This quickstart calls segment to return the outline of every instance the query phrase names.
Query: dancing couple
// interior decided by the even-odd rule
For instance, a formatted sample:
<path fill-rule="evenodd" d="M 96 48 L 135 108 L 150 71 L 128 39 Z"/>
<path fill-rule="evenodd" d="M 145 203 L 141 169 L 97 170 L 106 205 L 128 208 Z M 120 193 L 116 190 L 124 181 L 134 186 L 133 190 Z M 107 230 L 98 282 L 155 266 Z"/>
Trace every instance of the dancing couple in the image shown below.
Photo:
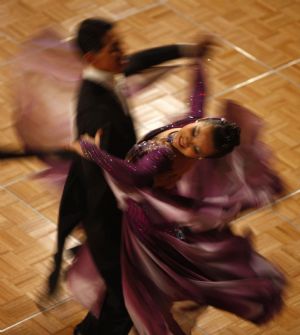
<path fill-rule="evenodd" d="M 173 315 L 174 304 L 190 300 L 197 307 L 210 305 L 233 313 L 256 324 L 263 324 L 272 318 L 282 307 L 282 292 L 285 281 L 283 275 L 264 258 L 254 251 L 250 238 L 234 235 L 229 224 L 242 210 L 263 205 L 282 190 L 281 182 L 269 166 L 265 146 L 258 140 L 262 123 L 253 113 L 231 101 L 226 101 L 220 118 L 205 118 L 206 89 L 202 61 L 211 46 L 209 41 L 196 45 L 172 45 L 146 50 L 125 58 L 120 38 L 112 23 L 98 19 L 87 19 L 80 24 L 76 40 L 83 61 L 82 78 L 77 105 L 76 124 L 78 139 L 69 147 L 79 155 L 72 162 L 64 188 L 59 211 L 57 252 L 55 256 L 55 267 L 49 279 L 50 294 L 54 292 L 57 286 L 65 240 L 75 227 L 82 226 L 86 234 L 86 242 L 80 248 L 68 273 L 68 281 L 75 297 L 91 311 L 75 330 L 75 335 L 126 335 L 134 324 L 136 333 L 151 335 L 185 335 Z M 130 77 L 163 62 L 180 57 L 195 57 L 193 89 L 188 113 L 185 118 L 154 130 L 137 143 L 124 94 L 115 80 L 115 74 L 124 73 L 130 83 Z"/>

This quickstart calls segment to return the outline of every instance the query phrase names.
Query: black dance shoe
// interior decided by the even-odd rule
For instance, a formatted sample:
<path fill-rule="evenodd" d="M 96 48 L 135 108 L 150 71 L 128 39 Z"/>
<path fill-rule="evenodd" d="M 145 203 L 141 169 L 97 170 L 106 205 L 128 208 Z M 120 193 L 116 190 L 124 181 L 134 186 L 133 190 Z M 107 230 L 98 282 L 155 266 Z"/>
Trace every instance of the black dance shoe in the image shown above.
<path fill-rule="evenodd" d="M 81 333 L 79 325 L 77 325 L 74 329 L 73 335 L 85 335 Z"/>

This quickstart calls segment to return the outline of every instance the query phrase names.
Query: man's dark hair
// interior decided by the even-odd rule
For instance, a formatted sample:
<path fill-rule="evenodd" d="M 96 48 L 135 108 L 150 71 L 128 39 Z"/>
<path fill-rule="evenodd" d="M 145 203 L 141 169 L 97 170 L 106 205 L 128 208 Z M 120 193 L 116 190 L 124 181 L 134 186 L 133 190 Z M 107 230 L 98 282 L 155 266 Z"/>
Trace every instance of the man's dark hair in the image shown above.
<path fill-rule="evenodd" d="M 240 145 L 240 128 L 234 123 L 228 121 L 224 119 L 216 119 L 213 118 L 205 120 L 214 126 L 213 140 L 214 146 L 216 150 L 216 153 L 204 158 L 219 158 L 233 151 L 234 147 Z"/>
<path fill-rule="evenodd" d="M 106 33 L 113 28 L 114 24 L 109 21 L 97 18 L 90 18 L 81 22 L 78 29 L 76 38 L 75 42 L 81 54 L 83 55 L 89 52 L 96 52 L 100 50 L 103 46 L 103 39 Z"/>

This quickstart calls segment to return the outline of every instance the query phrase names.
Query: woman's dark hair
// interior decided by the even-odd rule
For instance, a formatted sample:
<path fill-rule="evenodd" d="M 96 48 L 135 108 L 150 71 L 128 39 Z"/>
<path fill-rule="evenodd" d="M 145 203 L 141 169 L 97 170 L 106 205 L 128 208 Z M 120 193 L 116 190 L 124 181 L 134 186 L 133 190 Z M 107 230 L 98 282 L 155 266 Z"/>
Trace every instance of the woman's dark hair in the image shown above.
<path fill-rule="evenodd" d="M 106 33 L 113 28 L 114 24 L 111 22 L 102 19 L 96 18 L 90 18 L 81 22 L 79 26 L 75 42 L 81 54 L 83 55 L 89 52 L 96 52 L 100 50 L 103 46 L 103 39 Z"/>
<path fill-rule="evenodd" d="M 237 124 L 228 121 L 223 118 L 219 119 L 215 118 L 204 120 L 215 126 L 214 127 L 213 139 L 215 150 L 216 148 L 216 153 L 205 158 L 218 158 L 223 156 L 233 151 L 234 147 L 240 145 L 240 129 Z"/>

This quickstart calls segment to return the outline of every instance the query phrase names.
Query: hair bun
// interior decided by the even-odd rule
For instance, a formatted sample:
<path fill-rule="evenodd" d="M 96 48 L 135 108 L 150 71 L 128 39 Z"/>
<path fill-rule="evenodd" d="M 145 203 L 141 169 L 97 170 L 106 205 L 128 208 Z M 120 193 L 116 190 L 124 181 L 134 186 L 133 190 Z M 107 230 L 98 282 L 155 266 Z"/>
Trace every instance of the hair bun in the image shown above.
<path fill-rule="evenodd" d="M 213 139 L 215 148 L 216 150 L 216 154 L 210 156 L 210 158 L 218 158 L 223 156 L 231 152 L 234 148 L 240 144 L 240 127 L 236 123 L 227 121 L 225 118 L 207 118 L 205 120 L 215 126 Z"/>
<path fill-rule="evenodd" d="M 234 123 L 228 123 L 225 129 L 226 134 L 224 140 L 225 138 L 225 142 L 227 142 L 227 145 L 238 146 L 240 143 L 240 128 Z"/>

